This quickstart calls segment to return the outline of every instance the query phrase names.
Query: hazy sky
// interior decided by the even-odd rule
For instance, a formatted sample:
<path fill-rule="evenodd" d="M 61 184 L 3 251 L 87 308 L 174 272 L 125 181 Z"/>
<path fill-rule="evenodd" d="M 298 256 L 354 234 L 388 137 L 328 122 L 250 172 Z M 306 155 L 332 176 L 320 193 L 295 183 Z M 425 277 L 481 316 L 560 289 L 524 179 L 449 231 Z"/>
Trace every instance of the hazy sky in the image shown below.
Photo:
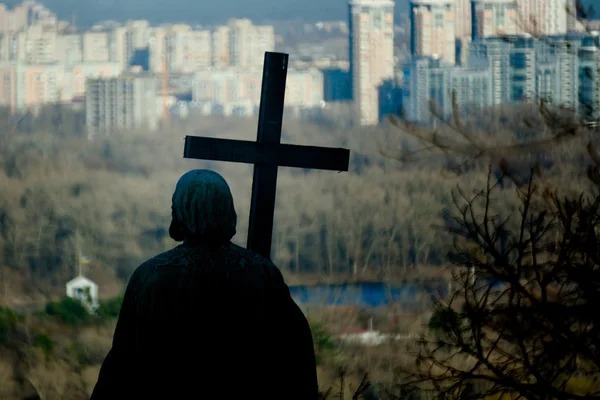
<path fill-rule="evenodd" d="M 99 20 L 113 19 L 117 20 L 136 19 L 146 19 L 154 23 L 181 21 L 191 23 L 211 24 L 220 23 L 232 17 L 246 17 L 259 22 L 266 20 L 287 20 L 300 18 L 311 21 L 324 20 L 345 20 L 347 11 L 347 0 L 40 0 L 41 3 L 58 14 L 59 18 L 70 20 L 72 12 L 76 12 L 77 20 L 77 25 L 88 26 Z M 408 0 L 395 0 L 397 13 L 405 11 L 408 7 Z M 600 4 L 600 0 L 582 0 L 588 4 Z M 20 3 L 20 0 L 4 0 L 9 4 Z"/>

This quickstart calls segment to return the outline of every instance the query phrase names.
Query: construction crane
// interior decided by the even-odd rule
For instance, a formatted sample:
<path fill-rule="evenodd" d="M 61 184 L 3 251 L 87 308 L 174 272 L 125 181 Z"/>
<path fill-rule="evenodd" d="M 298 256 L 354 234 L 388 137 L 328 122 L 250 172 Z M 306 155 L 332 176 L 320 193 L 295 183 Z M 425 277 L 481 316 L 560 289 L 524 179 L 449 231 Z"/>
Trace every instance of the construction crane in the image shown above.
<path fill-rule="evenodd" d="M 162 101 L 162 121 L 165 122 L 169 119 L 169 108 L 167 103 L 167 99 L 169 95 L 169 79 L 167 58 L 165 53 L 165 56 L 163 57 L 162 72 L 162 97 L 161 95 Z"/>

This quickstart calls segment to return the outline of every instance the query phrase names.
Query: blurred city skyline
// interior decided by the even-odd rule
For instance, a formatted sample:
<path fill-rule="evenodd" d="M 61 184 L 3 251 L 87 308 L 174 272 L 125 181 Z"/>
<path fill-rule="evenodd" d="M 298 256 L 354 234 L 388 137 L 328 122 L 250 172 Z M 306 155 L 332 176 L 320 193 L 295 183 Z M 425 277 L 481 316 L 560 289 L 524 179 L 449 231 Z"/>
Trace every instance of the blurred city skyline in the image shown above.
<path fill-rule="evenodd" d="M 302 1 L 290 0 L 243 0 L 222 0 L 218 2 L 201 2 L 190 0 L 106 0 L 101 1 L 83 0 L 45 0 L 40 2 L 45 6 L 55 12 L 60 19 L 71 20 L 72 14 L 75 13 L 78 26 L 88 27 L 99 21 L 108 20 L 146 19 L 153 24 L 183 22 L 193 24 L 220 24 L 231 18 L 248 18 L 258 23 L 270 21 L 293 20 L 318 21 L 347 20 L 347 0 L 306 0 Z M 395 17 L 407 12 L 409 0 L 395 0 Z M 596 8 L 600 8 L 598 0 L 581 0 L 586 7 L 596 4 Z M 12 6 L 21 2 L 20 0 L 9 0 L 2 3 Z"/>

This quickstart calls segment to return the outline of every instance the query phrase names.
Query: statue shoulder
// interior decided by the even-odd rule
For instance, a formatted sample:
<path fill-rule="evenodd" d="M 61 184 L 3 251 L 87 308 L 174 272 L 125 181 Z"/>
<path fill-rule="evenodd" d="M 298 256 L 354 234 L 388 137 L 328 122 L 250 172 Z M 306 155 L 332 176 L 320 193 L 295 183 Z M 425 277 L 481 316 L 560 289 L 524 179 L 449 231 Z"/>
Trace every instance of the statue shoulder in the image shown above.
<path fill-rule="evenodd" d="M 233 256 L 239 259 L 239 263 L 253 269 L 258 272 L 264 275 L 272 285 L 279 286 L 285 285 L 283 276 L 279 268 L 269 259 L 252 251 L 236 245 L 232 243 L 229 249 Z"/>
<path fill-rule="evenodd" d="M 239 259 L 239 262 L 243 264 L 263 267 L 268 270 L 277 269 L 273 262 L 267 258 L 252 251 L 237 245 L 230 243 L 228 250 L 229 256 Z"/>

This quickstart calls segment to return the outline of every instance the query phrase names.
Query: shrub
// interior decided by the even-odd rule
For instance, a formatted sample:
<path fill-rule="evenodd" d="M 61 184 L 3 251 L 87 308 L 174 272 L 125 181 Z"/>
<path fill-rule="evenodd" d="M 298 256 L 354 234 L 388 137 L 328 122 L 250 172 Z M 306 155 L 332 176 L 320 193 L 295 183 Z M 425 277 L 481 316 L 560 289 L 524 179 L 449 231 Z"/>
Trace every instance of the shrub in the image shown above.
<path fill-rule="evenodd" d="M 19 319 L 19 315 L 14 311 L 7 308 L 0 307 L 0 345 L 6 345 L 10 337 L 16 330 Z"/>
<path fill-rule="evenodd" d="M 49 359 L 52 353 L 54 346 L 54 342 L 51 337 L 46 334 L 39 333 L 34 336 L 33 342 L 33 346 L 41 349 L 47 359 Z"/>
<path fill-rule="evenodd" d="M 311 323 L 311 328 L 313 339 L 313 344 L 315 348 L 315 354 L 317 365 L 320 365 L 333 351 L 336 347 L 335 341 L 332 335 L 325 329 L 321 323 Z"/>
<path fill-rule="evenodd" d="M 97 310 L 97 314 L 100 318 L 104 319 L 108 319 L 117 318 L 119 315 L 123 299 L 122 295 L 105 301 L 99 301 L 99 306 Z"/>
<path fill-rule="evenodd" d="M 68 297 L 64 297 L 60 302 L 46 303 L 45 313 L 51 316 L 58 318 L 63 323 L 71 325 L 76 325 L 87 321 L 89 317 L 89 313 L 83 304 L 78 300 Z"/>

